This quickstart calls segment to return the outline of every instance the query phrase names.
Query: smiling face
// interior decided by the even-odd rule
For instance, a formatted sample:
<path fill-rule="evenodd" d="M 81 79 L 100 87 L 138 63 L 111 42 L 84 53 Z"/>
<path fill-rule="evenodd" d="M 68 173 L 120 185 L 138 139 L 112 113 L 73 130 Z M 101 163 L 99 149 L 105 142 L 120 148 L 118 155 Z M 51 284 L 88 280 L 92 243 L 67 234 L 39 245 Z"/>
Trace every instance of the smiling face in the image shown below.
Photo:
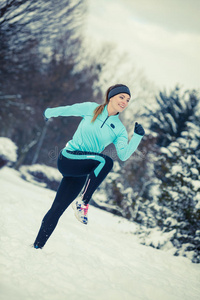
<path fill-rule="evenodd" d="M 124 93 L 121 93 L 114 96 L 109 100 L 108 109 L 109 115 L 114 115 L 123 111 L 128 105 L 130 100 L 130 96 L 128 94 Z"/>

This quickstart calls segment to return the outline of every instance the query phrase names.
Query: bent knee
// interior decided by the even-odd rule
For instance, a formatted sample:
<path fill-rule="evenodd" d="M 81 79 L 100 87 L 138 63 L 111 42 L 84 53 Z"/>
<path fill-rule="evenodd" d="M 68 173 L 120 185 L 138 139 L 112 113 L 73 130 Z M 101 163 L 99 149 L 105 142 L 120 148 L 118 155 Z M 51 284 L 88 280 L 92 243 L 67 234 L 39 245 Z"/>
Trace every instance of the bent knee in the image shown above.
<path fill-rule="evenodd" d="M 113 161 L 110 157 L 106 156 L 105 158 L 106 162 L 106 165 L 109 170 L 111 170 L 113 167 L 114 162 Z"/>

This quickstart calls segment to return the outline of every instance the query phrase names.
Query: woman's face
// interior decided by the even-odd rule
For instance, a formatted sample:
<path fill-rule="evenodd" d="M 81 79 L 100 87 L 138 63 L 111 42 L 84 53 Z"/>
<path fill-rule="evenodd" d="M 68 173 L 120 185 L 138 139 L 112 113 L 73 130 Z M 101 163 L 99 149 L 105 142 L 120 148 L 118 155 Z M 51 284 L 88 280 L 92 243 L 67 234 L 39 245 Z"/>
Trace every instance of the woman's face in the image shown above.
<path fill-rule="evenodd" d="M 128 94 L 124 93 L 119 93 L 121 94 L 118 94 L 109 99 L 110 106 L 114 112 L 115 110 L 116 112 L 116 113 L 124 111 L 124 110 L 128 105 L 130 100 L 130 96 Z"/>

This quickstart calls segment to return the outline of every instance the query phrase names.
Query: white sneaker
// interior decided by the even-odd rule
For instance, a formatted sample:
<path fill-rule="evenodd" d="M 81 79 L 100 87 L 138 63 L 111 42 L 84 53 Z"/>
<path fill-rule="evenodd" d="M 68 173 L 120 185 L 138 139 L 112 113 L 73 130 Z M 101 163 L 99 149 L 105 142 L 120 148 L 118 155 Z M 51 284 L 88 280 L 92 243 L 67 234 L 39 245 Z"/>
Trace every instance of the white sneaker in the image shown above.
<path fill-rule="evenodd" d="M 88 213 L 89 204 L 86 205 L 83 201 L 82 199 L 78 199 L 80 200 L 75 200 L 72 204 L 72 209 L 73 207 L 75 216 L 81 223 L 86 224 L 88 223 L 88 219 L 87 215 Z"/>

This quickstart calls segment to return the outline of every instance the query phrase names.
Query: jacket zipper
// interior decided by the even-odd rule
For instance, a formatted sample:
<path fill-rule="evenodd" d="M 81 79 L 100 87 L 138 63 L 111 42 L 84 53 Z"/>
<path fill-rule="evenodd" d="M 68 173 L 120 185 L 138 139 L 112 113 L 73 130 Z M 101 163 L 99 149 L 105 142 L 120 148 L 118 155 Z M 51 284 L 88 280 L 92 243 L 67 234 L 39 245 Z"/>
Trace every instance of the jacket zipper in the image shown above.
<path fill-rule="evenodd" d="M 104 121 L 100 128 L 102 128 L 109 117 L 108 115 L 107 117 Z"/>

